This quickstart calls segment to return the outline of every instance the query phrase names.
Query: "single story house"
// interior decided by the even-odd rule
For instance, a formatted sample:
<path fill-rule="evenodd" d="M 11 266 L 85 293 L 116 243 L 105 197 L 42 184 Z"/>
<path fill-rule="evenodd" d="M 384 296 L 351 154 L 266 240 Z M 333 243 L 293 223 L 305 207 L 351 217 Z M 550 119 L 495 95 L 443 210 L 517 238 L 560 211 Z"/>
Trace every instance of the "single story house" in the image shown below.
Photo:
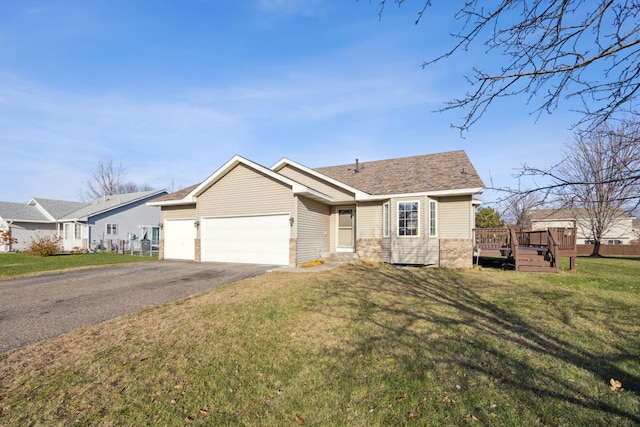
<path fill-rule="evenodd" d="M 360 163 L 312 169 L 285 158 L 268 168 L 240 156 L 233 157 L 201 183 L 152 201 L 149 205 L 160 207 L 163 227 L 160 248 L 160 258 L 221 262 L 253 263 L 296 266 L 319 258 L 336 258 L 361 262 L 424 265 L 448 267 L 471 267 L 476 203 L 474 196 L 483 192 L 484 185 L 464 151 L 442 153 Z"/>
<path fill-rule="evenodd" d="M 118 242 L 145 238 L 159 245 L 160 208 L 146 205 L 149 201 L 168 194 L 166 190 L 147 191 L 102 197 L 89 202 L 75 202 L 36 198 L 31 199 L 27 204 L 0 202 L 0 231 L 10 228 L 12 237 L 18 240 L 10 248 L 0 244 L 2 251 L 27 249 L 32 239 L 39 235 L 48 235 L 62 238 L 61 243 L 65 251 L 70 251 L 76 248 L 89 248 L 116 249 Z"/>
<path fill-rule="evenodd" d="M 529 211 L 528 215 L 530 224 L 532 230 L 542 230 L 553 227 L 576 228 L 576 238 L 577 244 L 593 244 L 594 240 L 588 210 L 580 208 L 568 208 L 566 209 L 538 209 Z M 609 245 L 624 244 L 628 244 L 637 239 L 633 231 L 633 225 L 634 216 L 623 210 L 617 210 L 615 216 L 612 218 L 610 226 L 606 227 L 603 235 L 601 239 L 601 244 Z"/>

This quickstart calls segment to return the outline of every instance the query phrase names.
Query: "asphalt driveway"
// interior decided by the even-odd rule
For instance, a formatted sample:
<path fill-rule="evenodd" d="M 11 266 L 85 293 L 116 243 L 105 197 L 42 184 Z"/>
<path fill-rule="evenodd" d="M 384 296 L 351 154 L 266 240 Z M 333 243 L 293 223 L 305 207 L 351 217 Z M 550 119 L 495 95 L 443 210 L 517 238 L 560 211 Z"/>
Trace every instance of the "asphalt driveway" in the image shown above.
<path fill-rule="evenodd" d="M 170 261 L 158 261 L 97 268 L 0 281 L 0 353 L 57 336 L 83 326 L 98 323 L 140 310 L 145 307 L 170 302 L 213 288 L 265 273 L 274 266 L 221 263 L 201 263 Z"/>

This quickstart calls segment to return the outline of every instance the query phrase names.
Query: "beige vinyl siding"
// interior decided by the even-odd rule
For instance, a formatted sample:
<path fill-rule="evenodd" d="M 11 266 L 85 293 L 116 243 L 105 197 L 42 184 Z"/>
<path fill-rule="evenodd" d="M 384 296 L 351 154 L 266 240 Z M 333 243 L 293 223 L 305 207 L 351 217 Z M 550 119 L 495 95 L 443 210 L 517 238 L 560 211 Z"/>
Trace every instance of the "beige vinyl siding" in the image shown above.
<path fill-rule="evenodd" d="M 543 221 L 531 221 L 531 230 L 545 230 L 548 228 L 555 227 L 568 228 L 572 228 L 576 227 L 576 220 L 548 220 Z"/>
<path fill-rule="evenodd" d="M 331 197 L 333 202 L 341 203 L 354 201 L 354 195 L 351 193 L 327 182 L 319 179 L 290 165 L 287 165 L 281 169 L 278 173 L 295 181 Z"/>
<path fill-rule="evenodd" d="M 440 249 L 440 240 L 436 238 L 426 239 L 425 256 L 424 261 L 424 265 L 438 266 L 440 261 L 439 259 Z"/>
<path fill-rule="evenodd" d="M 439 238 L 471 239 L 472 227 L 472 217 L 471 196 L 461 196 L 456 197 L 441 198 L 437 199 L 438 203 L 438 227 L 437 234 Z"/>
<path fill-rule="evenodd" d="M 357 238 L 382 238 L 382 202 L 360 202 L 357 208 L 356 223 Z"/>
<path fill-rule="evenodd" d="M 291 188 L 286 185 L 243 165 L 239 164 L 198 197 L 197 212 L 197 218 L 221 216 L 237 216 L 271 214 L 278 213 L 291 213 L 294 209 L 295 203 Z"/>
<path fill-rule="evenodd" d="M 551 227 L 568 228 L 577 228 L 577 240 L 580 245 L 586 240 L 592 240 L 593 238 L 590 225 L 588 220 L 554 219 L 546 219 L 542 220 L 533 220 L 530 227 L 534 230 L 544 230 Z M 601 239 L 601 242 L 606 244 L 608 240 L 620 240 L 622 244 L 626 244 L 635 239 L 632 227 L 632 218 L 613 219 L 611 226 L 607 229 Z"/>
<path fill-rule="evenodd" d="M 190 205 L 170 206 L 163 206 L 161 209 L 161 217 L 162 221 L 169 219 L 196 219 L 196 209 L 195 204 L 188 204 Z"/>
<path fill-rule="evenodd" d="M 336 227 L 336 222 L 337 214 L 334 208 L 331 208 L 330 216 L 329 221 L 329 240 L 330 252 L 336 251 L 337 232 Z"/>
<path fill-rule="evenodd" d="M 330 207 L 319 202 L 303 197 L 299 197 L 296 222 L 298 231 L 297 244 L 297 263 L 301 264 L 312 260 L 319 259 L 323 253 L 329 252 L 329 229 Z"/>

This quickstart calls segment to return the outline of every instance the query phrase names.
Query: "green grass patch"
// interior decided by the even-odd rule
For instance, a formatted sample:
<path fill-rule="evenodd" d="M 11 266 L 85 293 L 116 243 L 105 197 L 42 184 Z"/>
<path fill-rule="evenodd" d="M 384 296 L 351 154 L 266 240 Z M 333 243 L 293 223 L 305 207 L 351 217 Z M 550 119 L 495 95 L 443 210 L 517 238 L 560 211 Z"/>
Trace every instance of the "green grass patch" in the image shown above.
<path fill-rule="evenodd" d="M 0 420 L 7 425 L 296 425 L 454 425 L 637 425 L 640 421 L 640 292 L 632 279 L 640 274 L 639 262 L 613 259 L 604 269 L 591 259 L 579 260 L 577 272 L 564 271 L 556 275 L 482 269 L 470 271 L 354 266 L 310 274 L 271 273 L 182 300 L 180 304 L 166 304 L 8 353 L 0 363 Z M 611 377 L 622 383 L 622 389 L 612 390 L 609 384 Z M 611 289 L 596 282 L 610 279 Z"/>
<path fill-rule="evenodd" d="M 147 257 L 103 252 L 104 253 L 76 254 L 63 254 L 45 257 L 38 257 L 25 253 L 0 253 L 0 279 L 4 279 L 27 275 L 73 269 L 108 265 L 158 260 L 157 256 Z"/>

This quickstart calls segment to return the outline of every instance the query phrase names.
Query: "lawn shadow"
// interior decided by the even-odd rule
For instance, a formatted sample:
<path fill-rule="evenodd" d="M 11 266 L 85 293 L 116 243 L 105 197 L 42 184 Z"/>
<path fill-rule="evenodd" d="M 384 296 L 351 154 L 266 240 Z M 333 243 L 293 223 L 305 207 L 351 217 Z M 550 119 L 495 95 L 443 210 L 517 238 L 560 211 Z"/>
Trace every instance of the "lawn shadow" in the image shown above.
<path fill-rule="evenodd" d="M 480 256 L 479 258 L 474 260 L 476 265 L 485 268 L 490 268 L 506 270 L 515 270 L 515 265 L 512 259 L 505 257 L 496 257 Z"/>
<path fill-rule="evenodd" d="M 376 271 L 377 281 L 354 280 L 356 275 L 363 274 L 371 275 L 371 267 L 353 267 L 354 281 L 336 288 L 333 295 L 329 294 L 324 305 L 326 316 L 343 316 L 349 321 L 371 326 L 377 333 L 363 336 L 350 343 L 352 350 L 345 350 L 344 358 L 358 358 L 376 348 L 396 348 L 404 346 L 408 350 L 404 362 L 407 370 L 415 370 L 410 373 L 420 377 L 424 371 L 435 369 L 433 361 L 419 355 L 432 354 L 434 349 L 442 349 L 442 356 L 477 375 L 498 379 L 503 385 L 527 392 L 517 394 L 524 407 L 537 407 L 539 396 L 558 402 L 605 413 L 605 418 L 614 416 L 632 423 L 640 423 L 640 415 L 621 408 L 593 393 L 589 394 L 560 373 L 550 369 L 541 372 L 536 366 L 536 357 L 551 357 L 578 370 L 587 370 L 607 385 L 611 377 L 621 381 L 626 391 L 637 395 L 640 388 L 640 378 L 620 369 L 615 363 L 638 359 L 637 349 L 631 341 L 628 348 L 615 348 L 608 352 L 594 353 L 578 342 L 565 339 L 526 320 L 516 309 L 510 310 L 508 304 L 499 305 L 484 297 L 485 293 L 475 291 L 496 285 L 490 282 L 470 284 L 464 276 L 453 271 L 445 274 L 433 269 L 404 269 L 382 268 Z M 426 323 L 453 328 L 460 332 L 460 343 L 451 342 L 450 334 L 426 334 L 415 327 Z M 488 335 L 507 342 L 520 348 L 520 352 L 510 353 L 477 338 Z M 613 323 L 608 326 L 612 334 L 624 333 Z M 546 414 L 542 414 L 542 423 L 558 423 Z M 456 347 L 468 356 L 451 354 Z M 580 315 L 589 319 L 588 306 Z M 484 355 L 500 363 L 487 363 Z M 589 341 L 598 340 L 594 332 Z M 521 357 L 524 351 L 532 357 Z M 559 315 L 558 322 L 567 322 Z"/>

